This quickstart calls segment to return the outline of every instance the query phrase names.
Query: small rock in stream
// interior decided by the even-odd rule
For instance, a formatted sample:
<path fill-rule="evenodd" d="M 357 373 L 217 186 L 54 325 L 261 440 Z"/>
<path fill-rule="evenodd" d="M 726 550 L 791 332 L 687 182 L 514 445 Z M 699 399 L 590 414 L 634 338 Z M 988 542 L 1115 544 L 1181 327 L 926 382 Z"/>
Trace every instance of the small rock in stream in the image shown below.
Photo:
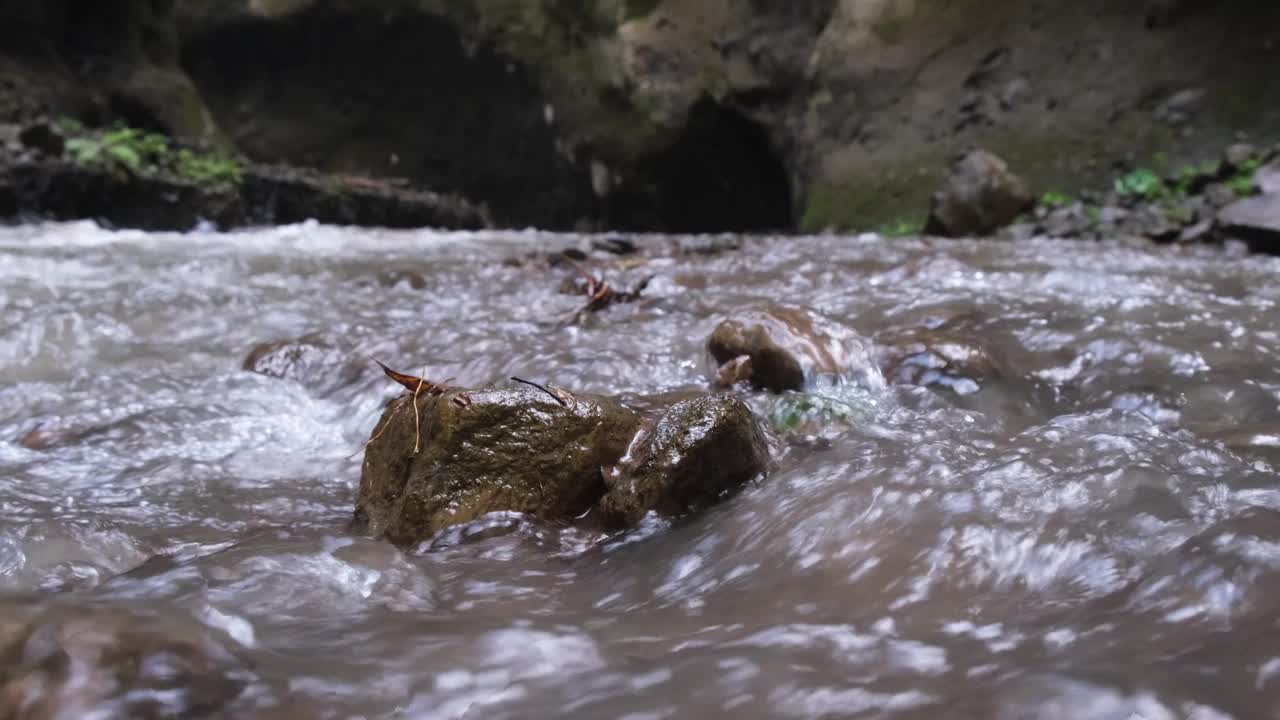
<path fill-rule="evenodd" d="M 313 333 L 296 339 L 260 344 L 252 349 L 243 363 L 243 369 L 263 375 L 298 382 L 321 396 L 359 380 L 364 368 L 349 350 L 337 339 L 323 334 Z"/>
<path fill-rule="evenodd" d="M 777 392 L 801 389 L 816 376 L 844 376 L 853 371 L 866 371 L 871 365 L 868 347 L 856 334 L 828 319 L 803 309 L 776 305 L 748 309 L 724 320 L 714 330 L 708 342 L 708 350 L 720 368 L 716 373 L 718 382 L 731 384 L 741 380 L 750 380 L 754 387 Z"/>

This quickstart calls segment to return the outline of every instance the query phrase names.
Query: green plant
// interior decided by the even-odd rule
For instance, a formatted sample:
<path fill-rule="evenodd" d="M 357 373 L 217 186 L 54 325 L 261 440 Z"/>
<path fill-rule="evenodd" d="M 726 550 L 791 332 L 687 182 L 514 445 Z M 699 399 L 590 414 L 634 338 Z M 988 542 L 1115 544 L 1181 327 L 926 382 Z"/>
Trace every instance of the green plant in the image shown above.
<path fill-rule="evenodd" d="M 112 171 L 126 172 L 133 175 L 145 175 L 158 172 L 170 172 L 194 183 L 217 188 L 235 187 L 242 181 L 242 169 L 237 159 L 217 153 L 204 153 L 185 148 L 176 149 L 169 138 L 163 135 L 126 127 L 119 127 L 100 135 L 83 135 L 69 139 L 66 144 L 67 155 L 75 162 L 82 165 L 103 167 Z"/>
<path fill-rule="evenodd" d="M 235 159 L 214 153 L 199 154 L 184 148 L 177 153 L 176 171 L 180 176 L 200 184 L 218 186 L 234 186 L 242 181 L 242 168 Z"/>
<path fill-rule="evenodd" d="M 1246 197 L 1254 193 L 1254 178 L 1257 171 L 1261 166 L 1261 159 L 1254 157 L 1242 164 L 1232 176 L 1225 182 L 1237 197 Z"/>
<path fill-rule="evenodd" d="M 1157 174 L 1148 168 L 1139 168 L 1115 180 L 1114 187 L 1116 193 L 1122 196 L 1128 196 L 1141 197 L 1149 200 L 1157 198 L 1167 191 L 1163 182 Z"/>
<path fill-rule="evenodd" d="M 918 218 L 898 218 L 879 227 L 878 234 L 887 237 L 904 237 L 918 235 L 922 233 L 925 225 L 925 220 Z"/>
<path fill-rule="evenodd" d="M 1069 195 L 1058 191 L 1051 190 L 1046 192 L 1041 196 L 1039 204 L 1044 207 L 1053 208 L 1060 207 L 1072 204 L 1073 200 Z"/>
<path fill-rule="evenodd" d="M 774 426 L 782 430 L 794 430 L 815 424 L 825 424 L 835 421 L 847 421 L 853 416 L 853 409 L 842 401 L 818 395 L 811 395 L 795 393 L 786 395 L 780 400 L 771 417 Z"/>
<path fill-rule="evenodd" d="M 89 136 L 73 138 L 67 141 L 66 148 L 73 160 L 83 165 L 99 165 L 114 169 L 121 169 L 133 174 L 138 174 L 148 167 L 163 162 L 169 152 L 169 140 L 164 136 L 131 128 L 120 128 L 96 137 Z"/>

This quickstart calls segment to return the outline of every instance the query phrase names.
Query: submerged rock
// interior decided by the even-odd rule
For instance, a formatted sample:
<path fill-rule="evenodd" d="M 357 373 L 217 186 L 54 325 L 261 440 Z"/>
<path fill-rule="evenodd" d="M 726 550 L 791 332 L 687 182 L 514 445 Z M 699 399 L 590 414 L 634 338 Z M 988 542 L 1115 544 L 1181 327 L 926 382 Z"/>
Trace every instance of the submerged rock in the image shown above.
<path fill-rule="evenodd" d="M 943 185 L 932 197 L 929 218 L 925 228 L 925 233 L 952 237 L 988 235 L 1011 223 L 1022 213 L 1032 208 L 1034 202 L 1028 186 L 1021 178 L 1011 172 L 1005 162 L 998 157 L 983 150 L 973 150 L 956 160 L 951 167 Z"/>
<path fill-rule="evenodd" d="M 769 456 L 766 441 L 753 413 L 742 400 L 732 396 L 714 395 L 684 400 L 671 407 L 652 427 L 642 431 L 617 469 L 605 477 L 608 490 L 598 506 L 605 524 L 621 527 L 635 526 L 650 510 L 669 516 L 677 516 L 706 507 L 727 493 L 741 486 L 765 470 Z"/>
<path fill-rule="evenodd" d="M 717 380 L 725 385 L 748 379 L 754 387 L 777 392 L 802 389 L 807 381 L 818 375 L 841 376 L 853 370 L 867 369 L 867 347 L 850 331 L 825 318 L 804 309 L 782 306 L 765 306 L 744 311 L 721 322 L 708 340 L 708 350 L 718 365 Z"/>
<path fill-rule="evenodd" d="M 604 491 L 601 467 L 614 464 L 624 453 L 642 422 L 637 414 L 608 398 L 564 393 L 559 397 L 535 388 L 490 388 L 478 390 L 450 389 L 438 396 L 419 396 L 415 415 L 413 398 L 406 393 L 392 402 L 381 418 L 366 451 L 353 526 L 403 545 L 419 543 L 447 527 L 469 522 L 493 511 L 521 512 L 544 521 L 567 521 L 590 509 Z"/>
<path fill-rule="evenodd" d="M 255 681 L 249 661 L 242 654 L 241 646 L 226 634 L 180 614 L 119 608 L 49 607 L 46 600 L 36 604 L 7 601 L 0 607 L 0 717 L 34 719 L 113 717 L 142 718 L 236 716 L 233 705 Z"/>
<path fill-rule="evenodd" d="M 319 333 L 313 333 L 296 339 L 259 344 L 250 351 L 243 364 L 243 369 L 264 375 L 297 382 L 322 395 L 359 380 L 363 368 L 348 350 L 336 339 Z"/>

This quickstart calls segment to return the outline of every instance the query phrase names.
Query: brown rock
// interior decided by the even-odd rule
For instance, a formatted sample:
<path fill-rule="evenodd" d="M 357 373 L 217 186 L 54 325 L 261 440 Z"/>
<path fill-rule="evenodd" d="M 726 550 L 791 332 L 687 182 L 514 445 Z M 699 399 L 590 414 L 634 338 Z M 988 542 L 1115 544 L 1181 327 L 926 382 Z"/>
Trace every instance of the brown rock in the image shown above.
<path fill-rule="evenodd" d="M 744 311 L 723 321 L 717 326 L 708 342 L 708 349 L 717 364 L 733 363 L 737 366 L 717 371 L 718 379 L 750 380 L 755 387 L 778 392 L 802 389 L 807 381 L 817 375 L 843 375 L 868 364 L 865 345 L 855 334 L 831 321 L 807 310 L 783 306 L 765 306 Z"/>
<path fill-rule="evenodd" d="M 604 479 L 609 490 L 599 504 L 602 521 L 616 527 L 633 527 L 651 510 L 667 516 L 677 516 L 706 507 L 763 472 L 769 459 L 767 443 L 753 413 L 742 400 L 732 396 L 716 395 L 684 400 L 671 407 L 652 427 L 641 433 L 618 468 Z"/>
<path fill-rule="evenodd" d="M 413 398 L 406 393 L 391 403 L 375 428 L 365 455 L 353 527 L 385 538 L 406 546 L 426 540 L 447 527 L 469 522 L 494 511 L 515 511 L 543 521 L 566 522 L 588 510 L 604 492 L 601 468 L 618 462 L 642 423 L 638 414 L 605 397 L 562 393 L 562 398 L 536 388 L 521 387 L 512 389 L 449 390 L 438 396 L 419 396 L 415 415 Z"/>
<path fill-rule="evenodd" d="M 1033 207 L 1034 200 L 1026 183 L 1010 171 L 1006 163 L 995 155 L 982 150 L 973 150 L 956 160 L 942 186 L 932 197 L 929 219 L 924 230 L 928 234 L 955 237 L 989 235 L 1012 222 L 1020 215 Z"/>

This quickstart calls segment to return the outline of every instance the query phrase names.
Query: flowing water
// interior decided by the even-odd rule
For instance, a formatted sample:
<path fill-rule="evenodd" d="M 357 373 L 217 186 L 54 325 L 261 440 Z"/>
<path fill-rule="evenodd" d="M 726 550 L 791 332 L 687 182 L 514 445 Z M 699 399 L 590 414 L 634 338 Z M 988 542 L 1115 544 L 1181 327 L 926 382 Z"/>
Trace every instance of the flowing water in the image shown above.
<path fill-rule="evenodd" d="M 575 328 L 554 325 L 579 300 L 556 292 L 565 271 L 502 262 L 532 249 L 590 243 L 582 236 L 363 231 L 305 225 L 231 234 L 156 235 L 61 223 L 0 229 L 0 619 L 0 644 L 24 626 L 31 635 L 0 659 L 0 700 L 40 718 L 33 696 L 83 702 L 61 717 L 572 718 L 778 717 L 1207 719 L 1280 717 L 1280 365 L 1280 262 L 1235 250 L 1047 241 L 973 243 L 852 237 L 744 238 L 736 252 L 655 256 L 610 278 L 655 274 L 642 302 L 612 308 Z M 780 301 L 817 310 L 882 347 L 904 333 L 950 328 L 946 342 L 996 368 L 917 374 L 927 388 L 868 373 L 838 390 L 844 411 L 776 430 L 774 471 L 710 512 L 613 537 L 520 524 L 507 535 L 456 536 L 411 552 L 348 533 L 363 444 L 394 387 L 368 358 L 472 387 L 518 374 L 577 390 L 638 396 L 708 388 L 704 341 L 722 315 L 756 303 Z M 255 344 L 321 333 L 352 349 L 288 380 L 244 371 L 241 364 Z M 752 397 L 761 418 L 776 420 L 790 398 Z M 98 647 L 58 663 L 56 648 L 92 635 Z M 148 634 L 197 640 L 186 658 Z M 674 240 L 648 237 L 642 244 L 662 250 Z"/>

